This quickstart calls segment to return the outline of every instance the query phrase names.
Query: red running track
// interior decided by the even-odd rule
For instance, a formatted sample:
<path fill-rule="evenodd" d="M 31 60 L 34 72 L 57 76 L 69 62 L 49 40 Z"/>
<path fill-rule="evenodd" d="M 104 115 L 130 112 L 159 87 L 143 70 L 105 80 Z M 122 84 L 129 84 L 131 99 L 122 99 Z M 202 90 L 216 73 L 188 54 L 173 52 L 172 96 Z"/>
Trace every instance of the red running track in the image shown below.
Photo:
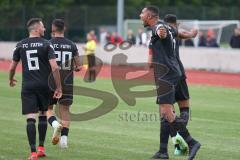
<path fill-rule="evenodd" d="M 188 79 L 187 80 L 189 84 L 197 84 L 213 86 L 218 86 L 230 88 L 240 88 L 240 74 L 226 73 L 217 72 L 203 71 L 193 70 L 189 70 L 187 71 L 187 75 Z M 110 66 L 103 66 L 99 74 L 99 78 L 100 77 L 108 78 L 111 77 L 111 70 Z M 8 71 L 10 65 L 10 61 L 0 61 L 0 71 Z M 147 72 L 141 71 L 139 72 L 132 73 L 126 77 L 130 78 L 137 77 L 137 76 L 145 74 Z M 115 71 L 120 73 L 123 70 L 127 68 L 125 67 L 114 67 Z M 17 69 L 17 73 L 21 71 L 21 65 L 19 65 Z M 77 75 L 83 75 L 82 71 L 81 73 L 77 73 Z M 129 69 L 133 67 L 128 67 Z"/>

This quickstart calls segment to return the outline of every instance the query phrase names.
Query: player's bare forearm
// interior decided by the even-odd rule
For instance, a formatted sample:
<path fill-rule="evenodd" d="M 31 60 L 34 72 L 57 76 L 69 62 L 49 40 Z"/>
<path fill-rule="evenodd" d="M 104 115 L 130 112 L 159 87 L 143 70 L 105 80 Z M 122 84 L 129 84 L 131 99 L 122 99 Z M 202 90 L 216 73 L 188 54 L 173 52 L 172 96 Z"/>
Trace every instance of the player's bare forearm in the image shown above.
<path fill-rule="evenodd" d="M 53 72 L 53 76 L 55 81 L 56 87 L 53 97 L 58 99 L 62 97 L 62 92 L 61 79 L 60 74 L 58 66 L 57 68 L 55 68 Z"/>
<path fill-rule="evenodd" d="M 61 81 L 60 73 L 58 68 L 54 70 L 53 75 L 55 81 L 56 87 L 57 90 L 61 91 L 62 90 Z"/>
<path fill-rule="evenodd" d="M 15 69 L 10 69 L 9 72 L 9 80 L 10 80 L 14 79 L 15 73 Z"/>
<path fill-rule="evenodd" d="M 198 32 L 198 30 L 197 29 L 193 29 L 189 32 L 186 31 L 178 32 L 178 37 L 181 39 L 186 39 L 195 38 L 197 36 Z"/>
<path fill-rule="evenodd" d="M 16 68 L 18 64 L 18 62 L 14 61 L 13 60 L 10 66 L 9 73 L 9 84 L 11 87 L 15 86 L 16 82 L 17 82 L 14 78 L 16 70 Z"/>
<path fill-rule="evenodd" d="M 55 59 L 50 59 L 52 60 L 49 60 L 53 75 L 54 79 L 57 89 L 58 90 L 62 90 L 61 81 L 60 75 L 59 68 L 57 64 Z"/>
<path fill-rule="evenodd" d="M 57 87 L 55 91 L 54 92 L 53 98 L 57 98 L 58 99 L 62 97 L 62 89 L 60 76 L 59 69 L 57 69 L 53 74 L 55 82 Z"/>
<path fill-rule="evenodd" d="M 81 69 L 81 65 L 80 56 L 76 55 L 78 56 L 74 56 L 74 59 L 75 71 L 80 71 Z"/>
<path fill-rule="evenodd" d="M 12 61 L 10 66 L 9 73 L 9 80 L 12 80 L 14 78 L 17 65 L 18 65 L 18 62 L 14 61 Z"/>

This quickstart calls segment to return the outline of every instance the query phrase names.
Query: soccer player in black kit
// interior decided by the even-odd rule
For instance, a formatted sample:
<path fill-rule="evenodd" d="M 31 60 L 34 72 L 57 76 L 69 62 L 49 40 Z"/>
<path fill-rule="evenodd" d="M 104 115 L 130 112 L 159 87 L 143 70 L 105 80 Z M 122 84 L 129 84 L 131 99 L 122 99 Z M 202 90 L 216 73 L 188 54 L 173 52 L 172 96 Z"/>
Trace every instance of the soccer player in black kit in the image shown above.
<path fill-rule="evenodd" d="M 186 127 L 184 122 L 181 118 L 176 116 L 174 110 L 173 105 L 175 102 L 175 96 L 176 88 L 182 75 L 177 58 L 176 60 L 175 45 L 176 41 L 173 39 L 178 35 L 170 26 L 163 22 L 159 20 L 159 8 L 152 6 L 148 6 L 143 9 L 140 15 L 140 19 L 142 20 L 145 27 L 151 27 L 152 31 L 151 44 L 152 52 L 152 56 L 153 63 L 157 63 L 165 66 L 168 68 L 168 72 L 164 75 L 158 75 L 158 68 L 154 67 L 154 76 L 157 76 L 156 85 L 160 90 L 166 86 L 161 86 L 160 81 L 164 81 L 171 85 L 172 89 L 166 94 L 158 94 L 157 99 L 157 104 L 159 104 L 161 121 L 167 121 L 172 129 L 176 132 L 181 131 L 181 135 L 187 143 L 189 147 L 189 155 L 188 160 L 193 160 L 197 152 L 200 148 L 200 143 L 191 137 Z M 152 158 L 158 158 L 159 151 Z"/>
<path fill-rule="evenodd" d="M 22 88 L 21 92 L 22 108 L 22 114 L 26 115 L 27 123 L 26 127 L 29 144 L 31 149 L 31 153 L 28 160 L 36 160 L 40 157 L 46 156 L 44 147 L 44 143 L 47 129 L 47 121 L 46 112 L 48 108 L 50 93 L 50 89 L 48 85 L 48 78 L 52 71 L 55 81 L 56 89 L 53 96 L 56 98 L 60 98 L 62 96 L 62 92 L 60 79 L 60 75 L 58 71 L 58 67 L 55 59 L 54 50 L 51 44 L 45 39 L 41 38 L 44 34 L 45 29 L 41 19 L 37 18 L 32 18 L 27 22 L 27 26 L 29 34 L 28 38 L 24 39 L 17 44 L 13 54 L 13 57 L 9 73 L 9 84 L 11 87 L 15 86 L 17 81 L 14 78 L 16 67 L 21 59 L 22 65 Z M 38 133 L 39 131 L 39 145 L 36 150 L 36 129 L 35 125 L 36 121 L 36 118 L 39 113 Z"/>
<path fill-rule="evenodd" d="M 69 108 L 73 101 L 73 71 L 79 71 L 81 66 L 80 65 L 80 60 L 78 51 L 77 47 L 73 42 L 68 39 L 64 37 L 65 27 L 65 22 L 61 19 L 55 19 L 52 23 L 52 38 L 50 42 L 53 46 L 55 51 L 56 59 L 58 65 L 60 69 L 61 79 L 63 92 L 63 96 L 59 99 L 51 98 L 47 113 L 48 119 L 49 124 L 53 127 L 54 131 L 52 139 L 52 144 L 56 145 L 60 140 L 59 144 L 60 148 L 68 148 L 67 139 L 69 131 L 70 121 L 70 113 Z M 59 101 L 59 105 L 60 117 L 61 123 L 58 122 L 54 114 L 53 109 L 53 105 L 58 103 Z"/>
<path fill-rule="evenodd" d="M 191 31 L 178 31 L 178 37 L 175 38 L 176 42 L 176 47 L 175 47 L 177 62 L 178 60 L 179 65 L 182 75 L 180 79 L 179 83 L 176 88 L 175 95 L 175 99 L 178 104 L 180 111 L 180 117 L 184 120 L 186 125 L 187 125 L 189 118 L 189 93 L 187 84 L 186 80 L 186 76 L 184 67 L 180 59 L 179 52 L 179 39 L 195 38 L 198 32 L 196 29 L 191 29 Z M 176 136 L 173 135 L 177 135 L 169 129 L 169 125 L 166 121 L 162 121 L 164 122 L 161 122 L 160 143 L 159 157 L 163 159 L 167 157 L 168 157 L 168 153 L 167 149 L 168 143 L 169 134 L 171 135 L 174 145 L 175 143 L 175 148 L 174 155 L 183 155 L 187 150 L 187 145 L 179 134 Z M 164 18 L 164 22 L 167 22 L 173 29 L 178 30 L 177 21 L 177 19 L 176 15 L 171 14 L 167 14 Z"/>

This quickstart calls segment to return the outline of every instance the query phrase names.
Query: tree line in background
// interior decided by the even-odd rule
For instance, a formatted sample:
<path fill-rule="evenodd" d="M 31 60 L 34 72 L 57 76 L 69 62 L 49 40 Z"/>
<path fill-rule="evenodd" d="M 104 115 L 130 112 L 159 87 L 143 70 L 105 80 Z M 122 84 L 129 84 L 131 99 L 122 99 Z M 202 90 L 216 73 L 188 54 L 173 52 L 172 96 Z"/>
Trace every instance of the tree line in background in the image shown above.
<path fill-rule="evenodd" d="M 42 17 L 47 27 L 49 30 L 52 19 L 57 18 L 64 18 L 68 26 L 68 36 L 78 42 L 82 38 L 84 38 L 86 33 L 91 29 L 95 29 L 99 26 L 107 26 L 116 24 L 116 8 L 117 0 L 103 0 L 105 1 L 97 0 L 0 0 L 0 16 L 2 17 L 0 23 L 0 40 L 18 40 L 26 35 L 25 25 L 28 19 L 32 17 Z M 157 5 L 160 9 L 160 16 L 169 13 L 174 13 L 181 19 L 217 20 L 240 19 L 240 0 L 168 0 L 125 0 L 125 12 L 124 19 L 138 19 L 141 9 L 146 5 Z M 51 34 L 47 33 L 48 37 Z"/>
<path fill-rule="evenodd" d="M 188 5 L 197 6 L 205 6 L 210 7 L 223 6 L 227 7 L 234 6 L 240 6 L 240 0 L 210 0 L 212 1 L 206 0 L 125 0 L 125 4 L 127 5 L 136 6 L 141 6 L 150 4 L 157 5 L 162 7 L 167 6 L 184 6 Z M 105 6 L 111 6 L 116 5 L 117 1 L 118 0 L 106 0 L 102 1 L 96 0 L 29 0 L 1 0 L 0 5 L 1 8 L 4 7 L 18 6 L 25 5 L 31 6 L 44 5 L 52 5 L 60 7 L 65 7 L 75 5 L 84 5 Z"/>

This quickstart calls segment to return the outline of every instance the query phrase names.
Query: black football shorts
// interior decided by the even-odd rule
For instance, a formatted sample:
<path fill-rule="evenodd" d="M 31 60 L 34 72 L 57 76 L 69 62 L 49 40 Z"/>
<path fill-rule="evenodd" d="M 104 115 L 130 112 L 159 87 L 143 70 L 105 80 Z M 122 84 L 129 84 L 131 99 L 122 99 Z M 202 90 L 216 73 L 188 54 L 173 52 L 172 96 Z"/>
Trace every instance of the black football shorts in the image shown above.
<path fill-rule="evenodd" d="M 178 84 L 175 88 L 176 89 L 175 94 L 175 100 L 178 101 L 188 100 L 190 98 L 189 96 L 189 92 L 187 83 L 185 78 L 183 79 L 181 79 Z"/>
<path fill-rule="evenodd" d="M 32 113 L 39 113 L 37 112 L 41 111 L 43 112 L 48 110 L 49 101 L 50 93 L 51 92 L 45 91 L 34 91 L 36 90 L 28 91 L 24 90 L 21 92 L 22 108 L 22 114 L 24 115 Z"/>

